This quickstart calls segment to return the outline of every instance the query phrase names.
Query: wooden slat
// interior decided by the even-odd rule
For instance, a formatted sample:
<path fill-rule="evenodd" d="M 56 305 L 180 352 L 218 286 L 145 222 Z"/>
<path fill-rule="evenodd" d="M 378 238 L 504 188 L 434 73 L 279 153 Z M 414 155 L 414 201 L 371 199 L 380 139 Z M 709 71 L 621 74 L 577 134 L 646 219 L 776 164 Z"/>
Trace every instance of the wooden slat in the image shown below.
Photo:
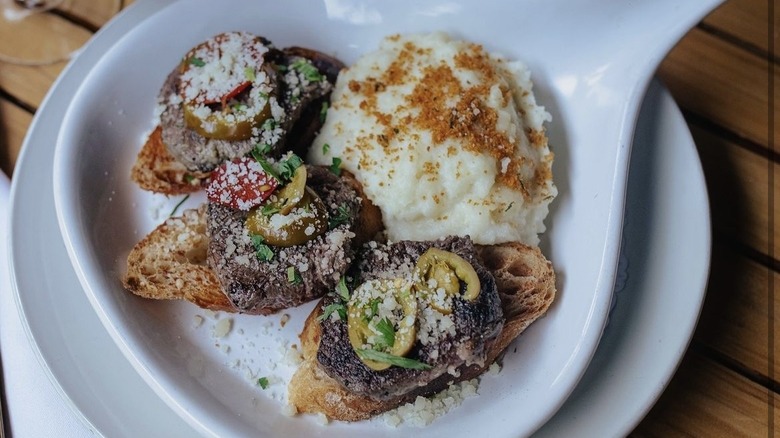
<path fill-rule="evenodd" d="M 756 151 L 751 151 L 692 123 L 690 127 L 700 155 L 704 169 L 710 198 L 714 231 L 725 234 L 728 240 L 740 242 L 764 254 L 769 254 L 769 244 L 773 244 L 774 253 L 780 256 L 780 239 L 769 242 L 769 170 L 767 157 Z M 774 202 L 775 230 L 780 224 L 780 203 Z M 774 193 L 780 193 L 780 178 L 773 178 Z M 773 164 L 776 173 L 780 168 L 778 164 Z"/>
<path fill-rule="evenodd" d="M 33 108 L 38 108 L 48 90 L 64 67 L 66 63 L 58 63 L 44 67 L 28 67 L 6 64 L 0 64 L 0 89 L 12 96 L 20 102 Z"/>
<path fill-rule="evenodd" d="M 27 129 L 32 119 L 32 115 L 17 106 L 6 100 L 0 99 L 0 167 L 6 175 L 11 176 L 17 158 Z"/>
<path fill-rule="evenodd" d="M 729 35 L 761 50 L 766 53 L 769 49 L 768 44 L 769 23 L 768 18 L 768 5 L 770 0 L 731 0 L 726 2 L 702 21 L 708 26 Z M 780 11 L 775 7 L 774 25 L 775 29 L 780 29 Z"/>
<path fill-rule="evenodd" d="M 773 373 L 776 378 L 780 377 L 780 363 L 770 364 L 768 360 L 768 343 L 770 330 L 769 311 L 771 304 L 776 315 L 780 315 L 780 283 L 780 275 L 766 267 L 737 254 L 726 246 L 714 245 L 711 274 L 705 303 L 695 335 L 696 340 L 727 357 L 753 375 L 766 377 Z M 768 275 L 772 275 L 776 300 L 770 304 Z M 774 354 L 780 353 L 780 337 L 774 337 Z"/>
<path fill-rule="evenodd" d="M 657 404 L 631 435 L 635 437 L 656 437 L 660 438 L 679 437 L 770 437 L 769 428 L 768 390 L 736 373 L 690 350 L 677 373 Z M 776 408 L 772 414 L 774 423 L 780 425 L 778 410 L 780 399 L 777 394 L 772 394 Z"/>
<path fill-rule="evenodd" d="M 39 67 L 28 67 L 4 63 L 0 63 L 0 89 L 27 108 L 34 110 L 39 107 L 45 95 L 65 66 L 67 62 L 59 62 L 51 65 Z M 0 168 L 10 176 L 19 153 L 26 130 L 33 115 L 8 101 L 0 99 Z M 65 2 L 63 9 L 68 13 L 73 15 L 96 27 L 101 26 L 114 16 L 118 6 L 132 4 L 133 0 L 116 1 L 70 0 Z M 81 43 L 93 35 L 86 29 L 63 18 L 50 15 L 47 22 L 58 29 L 63 29 L 70 43 Z M 30 32 L 37 38 L 47 35 L 49 30 L 33 26 Z M 14 35 L 14 43 L 25 40 L 19 35 Z"/>
<path fill-rule="evenodd" d="M 24 67 L 0 62 L 0 89 L 9 94 L 19 101 L 33 108 L 37 108 L 40 104 L 48 90 L 65 66 L 66 62 L 59 62 L 52 65 L 41 67 Z M 66 3 L 65 10 L 97 27 L 105 23 L 114 15 L 115 7 L 114 1 L 71 0 Z M 90 31 L 61 17 L 49 15 L 48 22 L 62 31 L 69 44 L 80 45 L 93 35 Z M 38 39 L 50 34 L 50 29 L 34 27 L 28 30 L 31 38 Z M 25 41 L 18 35 L 14 35 L 13 41 Z M 124 0 L 125 7 L 134 1 Z"/>
<path fill-rule="evenodd" d="M 24 53 L 34 57 L 57 59 L 61 54 L 66 55 L 77 49 L 92 36 L 91 32 L 54 14 L 46 12 L 31 15 L 6 22 L 0 28 L 0 41 L 13 41 L 13 44 L 4 45 L 4 54 L 13 57 L 15 53 L 19 53 L 18 57 L 24 57 Z"/>
<path fill-rule="evenodd" d="M 101 27 L 119 11 L 122 6 L 122 0 L 102 0 L 98 1 L 92 0 L 68 0 L 62 9 L 84 20 L 96 28 Z"/>
<path fill-rule="evenodd" d="M 760 145 L 768 145 L 768 64 L 766 60 L 699 29 L 693 29 L 672 51 L 660 66 L 659 75 L 668 86 L 678 103 L 684 108 L 692 111 Z M 774 104 L 777 125 L 780 126 L 780 99 L 775 99 Z M 774 74 L 775 83 L 780 84 L 780 68 Z"/>

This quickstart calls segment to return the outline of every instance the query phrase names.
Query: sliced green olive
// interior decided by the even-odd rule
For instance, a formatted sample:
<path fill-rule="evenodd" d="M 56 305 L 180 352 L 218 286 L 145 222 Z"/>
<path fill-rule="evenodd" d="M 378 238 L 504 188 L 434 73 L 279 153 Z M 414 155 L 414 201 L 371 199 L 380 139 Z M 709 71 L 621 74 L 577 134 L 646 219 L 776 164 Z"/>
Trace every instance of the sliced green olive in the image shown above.
<path fill-rule="evenodd" d="M 261 235 L 269 245 L 286 247 L 299 245 L 315 238 L 328 230 L 328 212 L 323 202 L 310 188 L 306 187 L 304 194 L 300 200 L 288 214 L 277 213 L 269 215 L 263 213 L 263 208 L 259 207 L 252 211 L 246 221 L 246 225 L 250 233 Z"/>
<path fill-rule="evenodd" d="M 275 194 L 276 200 L 275 207 L 279 209 L 281 214 L 289 214 L 295 206 L 301 201 L 306 191 L 307 174 L 306 167 L 301 164 L 295 171 L 291 180 Z"/>
<path fill-rule="evenodd" d="M 261 126 L 264 121 L 270 117 L 270 106 L 266 103 L 262 109 L 253 116 L 244 115 L 239 106 L 235 107 L 225 106 L 221 111 L 217 110 L 212 112 L 204 118 L 199 116 L 193 105 L 185 103 L 183 106 L 185 125 L 200 135 L 207 138 L 230 141 L 236 141 L 245 140 L 251 137 L 253 128 Z"/>
<path fill-rule="evenodd" d="M 416 328 L 417 302 L 410 284 L 402 279 L 380 279 L 365 283 L 356 289 L 347 307 L 347 320 L 349 340 L 353 348 L 357 351 L 367 347 L 381 350 L 394 356 L 402 357 L 412 349 L 416 339 Z M 374 314 L 374 310 L 371 299 L 364 299 L 366 294 L 359 293 L 361 288 L 379 289 L 379 300 L 384 301 L 385 294 L 392 294 L 401 309 L 401 315 L 397 318 L 398 322 L 388 327 L 389 319 L 378 314 Z M 381 371 L 391 366 L 389 363 L 360 358 L 372 370 Z M 389 345 L 382 342 L 369 343 L 369 338 L 380 339 L 384 336 L 392 336 L 392 341 Z"/>
<path fill-rule="evenodd" d="M 432 307 L 442 313 L 451 314 L 451 298 L 459 293 L 461 289 L 461 281 L 466 285 L 462 296 L 464 300 L 472 301 L 478 297 L 481 286 L 479 278 L 472 265 L 464 259 L 456 254 L 436 248 L 430 248 L 420 256 L 416 264 L 416 269 L 419 280 L 415 286 L 429 301 Z M 445 296 L 441 297 L 437 290 L 444 290 Z"/>

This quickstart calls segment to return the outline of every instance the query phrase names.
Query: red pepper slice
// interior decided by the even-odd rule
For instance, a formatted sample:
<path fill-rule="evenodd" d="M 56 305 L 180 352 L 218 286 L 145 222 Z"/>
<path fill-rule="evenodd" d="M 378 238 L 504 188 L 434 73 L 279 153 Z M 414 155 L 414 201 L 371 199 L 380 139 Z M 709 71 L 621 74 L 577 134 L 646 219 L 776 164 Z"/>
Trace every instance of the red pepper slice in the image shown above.
<path fill-rule="evenodd" d="M 223 108 L 226 108 L 228 101 L 235 97 L 245 90 L 251 83 L 249 80 L 240 84 L 231 91 L 221 98 L 221 103 Z"/>
<path fill-rule="evenodd" d="M 247 211 L 262 204 L 274 191 L 278 185 L 278 181 L 273 177 L 267 174 L 256 160 L 248 157 L 242 157 L 224 163 L 213 171 L 206 192 L 209 201 L 227 206 L 236 209 Z"/>
<path fill-rule="evenodd" d="M 202 103 L 210 105 L 213 104 L 220 103 L 224 109 L 227 105 L 228 101 L 237 96 L 253 83 L 249 81 L 246 81 L 239 84 L 234 88 L 223 96 L 218 99 L 220 100 L 208 99 L 203 98 Z M 198 97 L 197 97 L 192 101 L 198 103 Z"/>

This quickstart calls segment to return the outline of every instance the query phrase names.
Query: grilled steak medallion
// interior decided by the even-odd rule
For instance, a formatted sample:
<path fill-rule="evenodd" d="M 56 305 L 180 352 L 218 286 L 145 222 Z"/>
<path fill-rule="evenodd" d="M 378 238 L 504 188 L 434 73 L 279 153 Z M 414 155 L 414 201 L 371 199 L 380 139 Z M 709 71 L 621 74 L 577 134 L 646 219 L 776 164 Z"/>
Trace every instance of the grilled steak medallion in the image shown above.
<path fill-rule="evenodd" d="M 208 214 L 208 233 L 209 237 L 208 260 L 209 266 L 215 271 L 223 289 L 234 306 L 241 312 L 250 313 L 269 314 L 281 309 L 298 305 L 321 296 L 326 292 L 333 289 L 354 258 L 353 241 L 355 234 L 352 230 L 359 214 L 361 200 L 356 192 L 347 182 L 322 167 L 306 166 L 308 177 L 307 184 L 321 200 L 327 210 L 329 225 L 327 231 L 313 239 L 301 244 L 286 246 L 265 245 L 269 252 L 261 261 L 257 245 L 246 225 L 250 212 L 231 208 L 217 203 L 209 203 Z"/>
<path fill-rule="evenodd" d="M 338 60 L 312 50 L 295 48 L 287 50 L 278 50 L 266 39 L 242 32 L 233 32 L 218 35 L 191 50 L 169 75 L 160 91 L 162 138 L 170 153 L 191 171 L 209 172 L 226 160 L 247 155 L 258 145 L 262 145 L 266 155 L 274 157 L 279 156 L 287 149 L 299 147 L 297 141 L 310 142 L 314 137 L 297 135 L 292 144 L 287 146 L 287 136 L 293 129 L 305 132 L 316 132 L 322 124 L 319 115 L 322 102 L 326 102 L 335 81 L 335 74 L 344 66 Z M 301 114 L 312 105 L 310 112 L 317 115 L 301 121 Z"/>
<path fill-rule="evenodd" d="M 324 371 L 351 392 L 381 400 L 429 394 L 442 390 L 466 367 L 485 365 L 487 346 L 500 332 L 504 322 L 500 301 L 494 278 L 478 261 L 473 244 L 468 237 L 449 237 L 442 240 L 427 242 L 403 241 L 387 245 L 372 242 L 364 247 L 358 256 L 358 267 L 351 272 L 356 285 L 392 279 L 431 285 L 431 279 L 420 277 L 419 261 L 432 247 L 455 255 L 470 264 L 478 279 L 478 295 L 467 298 L 469 284 L 460 281 L 459 291 L 447 302 L 439 298 L 427 299 L 419 288 L 416 292 L 417 305 L 414 325 L 416 334 L 409 350 L 404 354 L 399 366 L 389 366 L 377 371 L 376 362 L 367 361 L 355 347 L 351 325 L 354 319 L 363 318 L 363 313 L 348 312 L 347 319 L 333 311 L 321 320 L 322 335 L 317 356 L 317 360 Z M 403 314 L 393 334 L 393 344 L 403 337 L 403 322 L 413 306 L 403 306 Z M 369 303 L 365 312 L 367 316 L 382 312 L 381 307 L 387 305 L 387 295 L 380 295 L 378 304 Z M 323 307 L 344 305 L 344 298 L 334 294 L 323 299 Z M 385 322 L 383 331 L 380 323 L 376 325 L 380 338 L 389 331 Z M 398 361 L 397 357 L 378 356 L 378 360 Z M 361 286 L 356 286 L 349 303 L 354 302 L 354 295 L 361 292 Z M 439 285 L 433 284 L 433 290 L 440 290 L 443 284 L 439 275 Z M 371 346 L 370 334 L 364 347 Z M 398 311 L 399 306 L 391 303 L 390 307 Z"/>

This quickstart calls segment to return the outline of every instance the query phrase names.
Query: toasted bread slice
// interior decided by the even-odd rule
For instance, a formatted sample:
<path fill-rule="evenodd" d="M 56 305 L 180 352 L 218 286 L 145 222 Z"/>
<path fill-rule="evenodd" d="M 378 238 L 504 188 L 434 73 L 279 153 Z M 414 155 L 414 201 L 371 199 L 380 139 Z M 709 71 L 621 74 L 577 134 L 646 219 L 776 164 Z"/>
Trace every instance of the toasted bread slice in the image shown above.
<path fill-rule="evenodd" d="M 131 179 L 137 183 L 142 189 L 168 195 L 178 195 L 196 192 L 201 189 L 201 184 L 209 175 L 208 173 L 194 172 L 189 170 L 180 162 L 172 156 L 163 142 L 162 137 L 162 129 L 159 125 L 149 136 L 138 155 L 131 171 Z"/>
<path fill-rule="evenodd" d="M 197 209 L 187 210 L 180 216 L 168 219 L 138 243 L 128 256 L 127 271 L 123 281 L 125 288 L 142 297 L 156 299 L 184 299 L 206 309 L 235 312 L 234 308 L 223 292 L 215 274 L 206 264 L 208 241 L 206 233 L 206 206 Z"/>
<path fill-rule="evenodd" d="M 483 263 L 494 275 L 500 296 L 506 322 L 499 336 L 490 344 L 485 365 L 464 367 L 457 381 L 469 380 L 481 374 L 508 346 L 531 323 L 545 313 L 555 298 L 555 276 L 551 263 L 546 259 L 538 248 L 516 243 L 508 243 L 495 246 L 479 246 L 478 252 Z M 317 306 L 307 319 L 301 335 L 303 362 L 289 384 L 289 402 L 299 413 L 321 413 L 334 420 L 349 421 L 363 420 L 394 408 L 410 400 L 403 397 L 382 401 L 351 393 L 324 372 L 318 365 L 316 357 L 321 335 L 317 318 L 321 312 L 321 306 Z"/>
<path fill-rule="evenodd" d="M 197 209 L 185 210 L 182 215 L 168 219 L 135 245 L 128 256 L 126 273 L 123 279 L 125 288 L 142 297 L 154 299 L 183 299 L 206 309 L 234 312 L 238 312 L 224 293 L 215 272 L 206 264 L 208 245 L 206 204 Z M 363 195 L 362 186 L 346 171 L 343 176 L 362 198 L 361 209 L 355 228 L 356 235 L 355 240 L 358 244 L 370 240 L 382 230 L 381 211 Z"/>

